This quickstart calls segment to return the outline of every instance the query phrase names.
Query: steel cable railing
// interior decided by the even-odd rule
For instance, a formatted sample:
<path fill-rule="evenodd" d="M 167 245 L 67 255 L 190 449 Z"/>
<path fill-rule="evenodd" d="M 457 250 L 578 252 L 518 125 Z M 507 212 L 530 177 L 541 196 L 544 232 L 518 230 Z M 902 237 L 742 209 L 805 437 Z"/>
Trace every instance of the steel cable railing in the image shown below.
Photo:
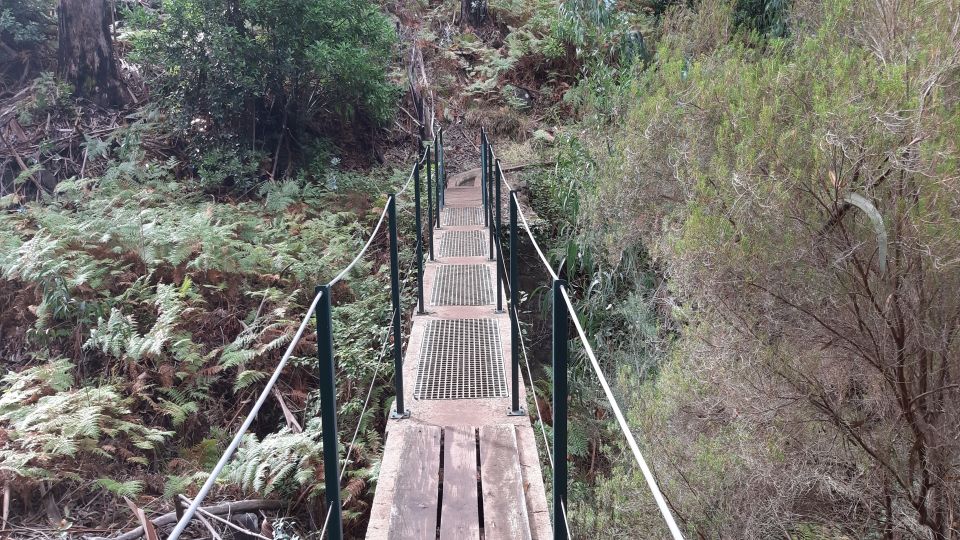
<path fill-rule="evenodd" d="M 513 316 L 511 318 L 511 323 L 516 328 L 527 374 L 536 410 L 539 430 L 542 436 L 545 452 L 552 471 L 555 467 L 552 450 L 549 442 L 541 412 L 541 406 L 534 380 L 524 337 L 520 327 L 519 317 L 519 313 L 516 306 L 511 303 L 508 308 Z M 566 512 L 565 505 L 561 502 L 563 510 L 563 517 L 567 532 L 570 531 L 570 527 Z M 500 263 L 506 271 L 505 263 L 503 255 L 502 246 L 499 246 L 498 252 L 500 256 Z M 511 285 L 507 284 L 508 292 L 513 292 L 508 289 Z"/>
<path fill-rule="evenodd" d="M 282 371 L 289 360 L 321 298 L 322 294 L 316 294 L 304 318 L 291 342 L 260 395 L 226 450 L 222 455 L 201 488 L 181 518 L 177 523 L 168 540 L 177 540 L 191 521 L 215 482 L 220 473 L 241 443 L 243 437 L 255 418 L 279 378 Z"/>
<path fill-rule="evenodd" d="M 620 428 L 625 436 L 660 511 L 669 528 L 673 538 L 682 539 L 683 537 L 677 525 L 661 491 L 652 473 L 640 451 L 639 447 L 597 360 L 596 356 L 577 315 L 566 287 L 562 287 L 561 292 L 572 321 L 605 394 L 611 406 Z"/>
<path fill-rule="evenodd" d="M 363 418 L 368 408 L 373 391 L 378 377 L 383 364 L 383 360 L 386 355 L 391 329 L 389 325 L 385 327 L 384 337 L 380 345 L 380 354 L 377 360 L 377 367 L 374 373 L 362 408 L 359 415 L 358 421 L 351 440 L 344 455 L 345 458 L 340 470 L 338 481 L 342 483 L 344 477 L 347 469 L 347 461 L 353 450 L 360 430 L 363 423 Z M 321 531 L 319 538 L 323 538 L 327 530 L 333 510 L 333 508 L 329 507 Z M 392 315 L 391 320 L 399 315 L 399 311 L 394 311 Z M 344 501 L 344 505 L 348 501 Z"/>
<path fill-rule="evenodd" d="M 635 438 L 609 385 L 575 310 L 566 284 L 553 269 L 538 242 L 523 211 L 513 186 L 508 183 L 485 131 L 481 131 L 483 190 L 495 191 L 489 182 L 495 182 L 498 194 L 501 181 L 509 190 L 510 196 L 508 200 L 511 207 L 511 248 L 516 249 L 515 237 L 518 221 L 522 224 L 541 262 L 550 275 L 553 284 L 554 338 L 554 392 L 555 414 L 562 404 L 565 417 L 566 392 L 566 377 L 560 378 L 558 372 L 566 373 L 566 316 L 573 321 L 578 337 L 581 342 L 624 436 L 640 468 L 646 483 L 673 538 L 679 540 L 683 537 L 654 475 L 643 457 Z M 555 418 L 554 443 L 551 451 L 540 417 L 541 428 L 554 476 L 555 503 L 554 512 L 555 537 L 566 538 L 569 532 L 569 526 L 566 508 L 566 419 Z M 539 416 L 539 405 L 522 335 L 520 341 Z M 489 223 L 490 235 L 499 234 L 501 224 L 498 218 L 496 223 Z M 511 306 L 513 320 L 519 334 L 519 313 L 515 306 Z M 498 238 L 497 250 L 500 266 L 505 264 L 501 243 Z M 495 218 L 494 213 L 489 207 L 489 196 L 484 199 L 485 215 Z M 564 531 L 556 532 L 560 517 L 563 521 Z M 510 282 L 511 298 L 516 298 L 511 289 L 519 284 Z M 557 429 L 557 420 L 562 420 L 563 426 L 562 431 Z M 515 254 L 511 253 L 511 264 L 516 264 Z M 497 196 L 498 213 L 502 203 Z M 492 163 L 497 164 L 488 171 L 487 167 Z M 565 318 L 557 313 L 565 310 Z M 503 278 L 498 268 L 498 280 Z M 520 367 L 514 362 L 513 370 Z M 561 438 L 557 444 L 558 431 Z"/>
<path fill-rule="evenodd" d="M 193 519 L 226 465 L 233 456 L 250 426 L 269 396 L 302 336 L 311 317 L 317 313 L 318 307 L 325 293 L 329 296 L 330 288 L 344 279 L 364 256 L 379 233 L 385 219 L 389 216 L 391 223 L 391 247 L 395 259 L 396 247 L 396 224 L 395 213 L 396 197 L 404 193 L 414 179 L 419 183 L 419 168 L 425 161 L 429 163 L 430 147 L 425 147 L 415 163 L 407 180 L 397 192 L 389 197 L 366 243 L 346 267 L 316 293 L 298 329 L 261 393 L 238 430 L 199 491 L 176 524 L 167 540 L 177 540 Z M 330 505 L 324 524 L 325 532 L 336 507 L 337 525 L 338 530 L 342 527 L 339 517 L 339 493 L 337 489 L 336 506 Z M 361 424 L 381 366 L 379 363 L 359 419 Z M 392 319 L 392 325 L 397 328 L 400 311 L 400 306 L 395 294 L 395 303 Z M 360 427 L 359 423 L 348 448 L 347 457 L 354 446 Z M 345 462 L 336 481 L 338 487 L 346 471 Z M 329 457 L 326 452 L 328 439 L 325 435 L 325 470 L 331 470 L 326 463 Z M 418 229 L 416 247 L 422 246 L 421 233 Z M 334 457 L 335 453 L 337 434 L 334 432 Z M 328 312 L 330 299 L 326 297 L 325 302 Z M 418 271 L 418 280 L 422 280 L 422 271 Z M 397 380 L 402 379 L 402 373 L 396 373 Z M 342 529 L 335 537 L 342 538 Z M 443 152 L 434 146 L 433 152 Z M 442 129 L 439 136 L 436 140 L 442 140 Z M 438 194 L 442 192 L 441 187 L 437 185 Z M 388 332 L 384 344 L 390 340 Z M 416 202 L 419 211 L 419 195 Z M 402 400 L 402 396 L 398 396 L 398 403 Z M 407 274 L 412 270 L 412 262 Z M 318 349 L 321 342 L 318 337 Z M 393 274 L 397 273 L 394 267 Z"/>

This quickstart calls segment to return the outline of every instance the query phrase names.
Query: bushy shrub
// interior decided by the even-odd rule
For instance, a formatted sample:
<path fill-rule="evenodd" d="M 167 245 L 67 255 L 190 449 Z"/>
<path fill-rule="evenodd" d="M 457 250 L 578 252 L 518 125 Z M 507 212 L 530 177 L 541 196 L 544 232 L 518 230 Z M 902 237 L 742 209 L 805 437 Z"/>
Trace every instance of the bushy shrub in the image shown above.
<path fill-rule="evenodd" d="M 135 57 L 144 64 L 158 100 L 184 128 L 204 140 L 227 131 L 246 141 L 262 141 L 274 135 L 291 132 L 297 134 L 307 131 L 322 135 L 333 126 L 351 124 L 369 131 L 386 121 L 392 115 L 397 89 L 386 78 L 386 70 L 395 36 L 389 21 L 373 4 L 359 0 L 164 0 L 159 13 L 140 12 L 131 16 L 132 25 L 140 29 L 135 38 Z"/>
<path fill-rule="evenodd" d="M 0 12 L 0 42 L 14 50 L 24 47 L 34 47 L 45 41 L 47 36 L 46 27 L 52 22 L 51 11 L 53 6 L 51 0 L 6 0 Z"/>
<path fill-rule="evenodd" d="M 0 81 L 7 78 L 20 78 L 26 63 L 35 62 L 34 58 L 54 32 L 55 19 L 52 15 L 53 9 L 53 0 L 5 0 L 0 7 Z"/>
<path fill-rule="evenodd" d="M 624 254 L 643 246 L 666 271 L 671 298 L 663 300 L 685 323 L 675 354 L 634 403 L 631 415 L 661 483 L 691 537 L 766 538 L 780 536 L 875 538 L 956 538 L 957 464 L 960 455 L 956 358 L 960 357 L 957 286 L 960 282 L 960 214 L 957 197 L 958 116 L 956 39 L 944 21 L 956 16 L 945 3 L 913 3 L 890 18 L 884 4 L 861 0 L 831 0 L 810 8 L 809 28 L 798 25 L 785 37 L 756 48 L 742 15 L 767 13 L 758 1 L 704 0 L 694 9 L 670 8 L 653 65 L 634 72 L 611 99 L 590 101 L 622 112 L 576 131 L 592 160 L 579 160 L 556 184 L 584 193 L 581 236 L 603 246 L 603 268 L 616 268 Z M 635 494 L 637 483 L 615 469 L 597 506 L 618 508 L 617 523 L 637 519 L 635 530 L 651 524 L 651 505 L 638 501 L 632 511 L 619 503 Z M 602 346 L 612 328 L 607 324 L 594 334 Z"/>

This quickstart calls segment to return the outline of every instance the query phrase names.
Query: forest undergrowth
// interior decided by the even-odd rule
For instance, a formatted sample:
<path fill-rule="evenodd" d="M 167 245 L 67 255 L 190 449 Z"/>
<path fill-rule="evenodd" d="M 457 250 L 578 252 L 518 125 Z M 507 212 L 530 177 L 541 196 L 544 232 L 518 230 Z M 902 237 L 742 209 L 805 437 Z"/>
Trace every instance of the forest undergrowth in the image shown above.
<path fill-rule="evenodd" d="M 536 0 L 487 0 L 472 14 L 459 1 L 370 3 L 357 0 L 173 0 L 117 3 L 108 13 L 120 97 L 58 69 L 56 5 L 52 0 L 13 0 L 0 8 L 0 356 L 4 375 L 0 411 L 0 474 L 6 494 L 4 530 L 26 535 L 104 535 L 138 525 L 124 499 L 153 516 L 171 511 L 176 494 L 193 495 L 287 343 L 314 290 L 350 261 L 390 191 L 405 180 L 424 113 L 444 125 L 451 173 L 476 167 L 478 129 L 486 126 L 504 163 L 523 166 L 513 176 L 553 266 L 571 285 L 585 328 L 673 512 L 688 538 L 947 539 L 960 537 L 958 279 L 957 77 L 960 73 L 960 8 L 954 0 Z M 268 497 L 284 504 L 261 525 L 277 538 L 307 538 L 324 516 L 313 341 L 310 331 L 216 492 L 218 501 Z M 376 482 L 384 419 L 390 405 L 389 370 L 381 370 L 389 290 L 382 275 L 385 238 L 349 280 L 334 288 L 341 424 L 363 428 L 350 461 L 346 511 L 347 535 L 362 536 Z M 582 350 L 571 341 L 570 523 L 575 538 L 661 538 L 667 533 Z M 530 417 L 551 429 L 548 302 L 530 256 L 521 308 L 542 408 Z M 361 402 L 372 382 L 375 405 L 360 417 Z M 409 206 L 401 206 L 404 233 L 410 236 Z"/>

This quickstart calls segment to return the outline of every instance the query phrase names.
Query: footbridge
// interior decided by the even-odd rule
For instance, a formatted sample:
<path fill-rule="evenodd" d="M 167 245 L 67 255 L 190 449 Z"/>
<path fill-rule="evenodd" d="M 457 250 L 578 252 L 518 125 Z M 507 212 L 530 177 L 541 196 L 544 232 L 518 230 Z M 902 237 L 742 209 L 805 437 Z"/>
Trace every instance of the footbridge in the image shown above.
<path fill-rule="evenodd" d="M 358 431 L 351 426 L 341 430 L 337 422 L 336 346 L 332 332 L 332 286 L 347 277 L 381 233 L 389 234 L 393 314 L 386 342 L 391 342 L 395 398 L 386 429 L 386 441 L 366 535 L 367 540 L 420 539 L 482 540 L 517 539 L 565 539 L 576 536 L 569 526 L 567 499 L 567 364 L 571 340 L 580 341 L 665 522 L 665 533 L 675 539 L 683 538 L 607 382 L 576 313 L 567 285 L 555 272 L 540 247 L 486 132 L 480 131 L 479 169 L 455 175 L 447 175 L 442 128 L 426 141 L 403 186 L 388 197 L 375 227 L 352 263 L 327 284 L 319 286 L 297 332 L 258 399 L 200 491 L 183 512 L 168 539 L 175 540 L 185 531 L 277 382 L 296 345 L 315 316 L 317 333 L 327 513 L 320 536 L 338 540 L 344 537 L 341 512 L 345 456 L 349 456 Z M 551 279 L 552 323 L 552 434 L 548 437 L 542 419 L 534 424 L 540 409 L 518 316 L 519 288 L 518 248 L 521 237 L 534 248 Z M 401 304 L 400 249 L 414 250 L 416 305 Z M 401 249 L 397 228 L 397 202 L 400 197 L 411 198 L 417 240 Z M 638 531 L 637 538 L 662 537 L 666 534 Z M 405 321 L 410 329 L 405 349 L 403 331 Z"/>

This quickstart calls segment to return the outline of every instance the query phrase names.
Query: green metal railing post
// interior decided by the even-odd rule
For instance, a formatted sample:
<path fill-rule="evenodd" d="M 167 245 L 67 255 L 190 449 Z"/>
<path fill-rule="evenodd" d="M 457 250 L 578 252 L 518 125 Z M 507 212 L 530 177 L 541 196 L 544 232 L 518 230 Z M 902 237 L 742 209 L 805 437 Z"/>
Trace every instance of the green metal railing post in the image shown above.
<path fill-rule="evenodd" d="M 426 153 L 427 184 L 428 208 L 429 247 L 430 261 L 435 260 L 434 249 L 433 212 L 433 201 L 432 197 L 433 189 L 432 180 L 431 153 L 429 148 Z"/>
<path fill-rule="evenodd" d="M 526 414 L 519 401 L 519 364 L 520 342 L 521 338 L 519 324 L 519 264 L 517 219 L 518 221 L 517 190 L 511 190 L 509 194 L 509 217 L 510 221 L 509 230 L 510 237 L 509 241 L 510 263 L 509 289 L 510 299 L 509 305 L 510 309 L 511 331 L 511 361 L 512 371 L 511 383 L 512 387 L 511 398 L 511 410 L 508 415 L 515 416 L 521 416 Z"/>
<path fill-rule="evenodd" d="M 387 201 L 389 235 L 390 239 L 391 285 L 391 296 L 393 311 L 392 323 L 395 376 L 394 375 L 396 396 L 395 409 L 391 413 L 391 419 L 409 418 L 410 412 L 404 406 L 402 342 L 399 268 L 398 239 L 398 233 L 396 211 L 396 199 L 394 194 L 390 194 Z"/>
<path fill-rule="evenodd" d="M 557 279 L 553 281 L 552 310 L 553 336 L 552 353 L 553 381 L 553 408 L 554 414 L 553 437 L 553 510 L 554 540 L 568 540 L 568 533 L 563 511 L 567 501 L 567 484 L 568 480 L 567 465 L 568 431 L 568 388 L 567 373 L 568 351 L 568 318 L 562 294 L 563 289 L 566 285 L 565 281 Z"/>
<path fill-rule="evenodd" d="M 425 314 L 423 286 L 423 245 L 421 213 L 421 201 L 420 184 L 421 180 L 420 171 L 420 166 L 419 161 L 415 164 L 414 171 L 415 176 L 414 181 L 415 217 L 415 225 L 417 233 L 416 250 L 418 273 L 417 288 L 418 286 L 418 314 Z"/>
<path fill-rule="evenodd" d="M 487 183 L 487 150 L 488 142 L 485 130 L 481 127 L 481 188 L 482 202 L 484 217 L 484 226 L 488 227 L 487 195 L 487 191 L 486 187 Z"/>
<path fill-rule="evenodd" d="M 322 295 L 318 303 L 316 311 L 319 381 L 324 465 L 325 477 L 325 492 L 326 502 L 330 509 L 329 538 L 333 540 L 342 540 L 343 536 L 339 478 L 340 464 L 339 465 L 334 352 L 332 330 L 332 299 L 329 285 L 318 286 L 315 292 Z"/>
<path fill-rule="evenodd" d="M 445 192 L 447 185 L 447 178 L 445 166 L 445 151 L 443 139 L 443 128 L 441 127 L 439 131 L 439 147 L 440 155 L 439 164 L 440 176 L 442 184 L 441 193 L 441 208 L 445 208 Z"/>
<path fill-rule="evenodd" d="M 492 146 L 488 140 L 487 151 L 488 149 L 487 165 L 488 169 L 487 174 L 487 196 L 488 202 L 487 206 L 489 215 L 488 222 L 489 252 L 489 261 L 497 260 L 496 254 L 494 250 L 494 232 L 493 189 L 493 185 L 496 181 L 494 170 L 494 161 Z"/>
<path fill-rule="evenodd" d="M 496 236 L 495 241 L 498 247 L 497 282 L 497 311 L 498 313 L 503 311 L 502 299 L 503 295 L 503 285 L 506 279 L 502 257 L 502 240 L 501 233 L 502 217 L 501 184 L 503 180 L 503 175 L 499 159 L 495 159 L 494 176 L 495 193 L 494 197 L 495 205 L 495 222 L 494 231 Z"/>
<path fill-rule="evenodd" d="M 436 168 L 434 173 L 435 185 L 436 218 L 436 228 L 441 229 L 441 186 L 440 165 L 439 132 L 434 137 L 433 145 L 434 161 Z"/>

